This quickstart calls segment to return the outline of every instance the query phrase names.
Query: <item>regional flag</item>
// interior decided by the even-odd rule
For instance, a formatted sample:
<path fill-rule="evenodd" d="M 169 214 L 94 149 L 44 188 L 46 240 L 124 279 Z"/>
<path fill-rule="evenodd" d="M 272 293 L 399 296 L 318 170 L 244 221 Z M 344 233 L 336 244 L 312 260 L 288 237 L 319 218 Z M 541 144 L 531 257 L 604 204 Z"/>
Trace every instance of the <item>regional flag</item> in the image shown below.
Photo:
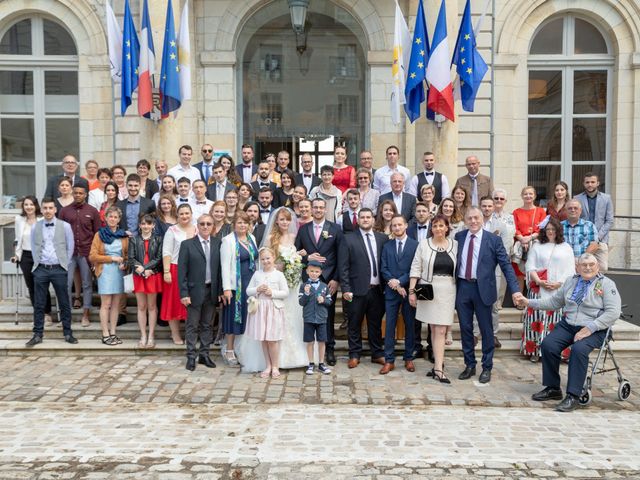
<path fill-rule="evenodd" d="M 442 0 L 440 9 L 435 28 L 429 60 L 426 71 L 426 78 L 430 85 L 429 96 L 427 102 L 428 107 L 435 112 L 441 114 L 453 122 L 455 117 L 454 112 L 454 107 L 453 92 L 451 78 L 451 66 L 447 35 L 446 18 L 446 11 L 445 0 Z"/>
<path fill-rule="evenodd" d="M 464 111 L 474 112 L 474 105 L 478 89 L 488 69 L 487 65 L 481 56 L 477 49 L 475 34 L 472 26 L 471 15 L 471 7 L 470 0 L 467 0 L 460 27 L 457 39 L 452 62 L 456 66 L 456 70 L 459 76 L 459 94 Z"/>
<path fill-rule="evenodd" d="M 153 108 L 152 87 L 152 79 L 155 72 L 155 54 L 149 15 L 147 0 L 144 0 L 142 16 L 140 46 L 139 84 L 138 99 L 138 109 L 139 115 L 144 116 L 148 118 Z"/>
<path fill-rule="evenodd" d="M 124 116 L 128 107 L 132 102 L 132 96 L 138 85 L 139 52 L 140 48 L 129 5 L 129 0 L 125 0 L 124 19 L 122 44 L 123 42 L 122 55 L 122 77 L 121 100 L 121 115 Z"/>
<path fill-rule="evenodd" d="M 112 8 L 107 0 L 106 7 L 107 35 L 108 39 L 108 50 L 110 62 L 110 74 L 114 82 L 120 82 L 122 75 L 122 32 L 119 26 Z"/>
<path fill-rule="evenodd" d="M 182 102 L 183 101 L 191 99 L 191 85 L 190 44 L 189 18 L 188 7 L 188 0 L 186 0 L 182 10 L 178 42 L 178 56 L 180 72 L 179 71 L 180 88 Z"/>
<path fill-rule="evenodd" d="M 174 18 L 172 6 L 172 0 L 168 0 L 167 5 L 167 9 L 161 71 L 160 90 L 162 106 L 162 118 L 166 118 L 170 112 L 180 109 L 181 104 L 181 94 L 180 89 L 178 51 L 177 40 L 175 31 Z"/>
<path fill-rule="evenodd" d="M 406 77 L 406 68 L 409 62 L 411 43 L 411 38 L 408 27 L 401 10 L 396 0 L 394 36 L 393 52 L 392 75 L 391 112 L 392 122 L 397 126 L 400 122 L 400 106 L 406 103 L 405 91 Z"/>
<path fill-rule="evenodd" d="M 424 13 L 422 0 L 419 0 L 417 14 L 415 24 L 408 69 L 405 89 L 406 103 L 404 107 L 407 115 L 412 123 L 420 116 L 420 111 L 421 105 L 425 100 L 424 84 L 427 64 L 429 57 L 429 46 L 426 23 Z"/>

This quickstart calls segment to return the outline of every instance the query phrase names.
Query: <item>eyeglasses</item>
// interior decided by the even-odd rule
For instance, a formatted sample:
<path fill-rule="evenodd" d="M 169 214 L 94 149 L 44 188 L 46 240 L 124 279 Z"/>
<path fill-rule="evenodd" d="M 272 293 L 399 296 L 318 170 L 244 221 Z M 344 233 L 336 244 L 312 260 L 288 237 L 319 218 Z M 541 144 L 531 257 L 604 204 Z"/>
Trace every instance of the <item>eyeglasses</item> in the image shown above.
<path fill-rule="evenodd" d="M 65 165 L 77 165 L 77 162 L 71 161 L 63 161 L 65 162 L 61 162 Z"/>
<path fill-rule="evenodd" d="M 211 149 L 202 149 L 202 153 L 211 153 L 214 151 Z"/>
<path fill-rule="evenodd" d="M 501 197 L 493 197 L 494 201 L 505 201 L 506 199 L 507 198 Z"/>
<path fill-rule="evenodd" d="M 211 222 L 199 222 L 198 225 L 201 226 L 213 226 L 213 223 Z"/>

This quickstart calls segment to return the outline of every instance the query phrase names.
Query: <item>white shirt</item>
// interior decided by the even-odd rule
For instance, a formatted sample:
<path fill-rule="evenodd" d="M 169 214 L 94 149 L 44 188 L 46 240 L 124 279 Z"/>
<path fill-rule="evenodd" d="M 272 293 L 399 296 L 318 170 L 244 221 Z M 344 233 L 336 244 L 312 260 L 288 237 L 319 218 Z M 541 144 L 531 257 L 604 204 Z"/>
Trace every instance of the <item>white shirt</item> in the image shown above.
<path fill-rule="evenodd" d="M 245 168 L 243 163 L 240 164 L 242 173 L 243 181 L 244 183 L 248 183 L 250 184 L 252 180 L 252 172 L 253 168 L 250 168 L 253 166 L 252 163 L 248 164 L 250 166 Z"/>
<path fill-rule="evenodd" d="M 194 198 L 188 201 L 192 208 L 192 215 L 193 223 L 195 224 L 200 216 L 206 213 L 207 214 L 209 213 L 212 205 L 213 205 L 213 201 L 205 198 L 202 200 L 198 200 Z M 203 202 L 205 203 L 198 203 Z"/>
<path fill-rule="evenodd" d="M 361 229 L 359 229 L 363 239 L 369 260 L 371 272 L 370 275 L 370 285 L 380 285 L 380 271 L 378 259 L 376 258 L 377 250 L 377 245 L 375 236 L 372 229 L 368 232 L 366 232 Z M 374 263 L 376 266 L 376 270 L 378 275 L 374 277 L 373 272 L 373 267 Z M 367 235 L 369 239 L 371 244 L 372 252 L 369 251 L 369 245 L 367 241 Z M 370 257 L 373 253 L 373 258 Z"/>
<path fill-rule="evenodd" d="M 417 241 L 419 242 L 427 238 L 428 233 L 429 229 L 429 221 L 428 221 L 423 225 L 427 228 L 417 228 L 422 226 L 424 226 L 418 223 L 416 223 L 416 233 Z"/>
<path fill-rule="evenodd" d="M 395 246 L 396 254 L 398 251 L 398 247 L 401 242 L 402 244 L 402 250 L 403 252 L 406 246 L 407 234 L 406 236 L 406 233 L 404 237 L 399 239 L 397 237 L 395 240 Z"/>
<path fill-rule="evenodd" d="M 425 176 L 424 177 L 429 185 L 433 185 L 434 177 L 436 172 L 437 171 L 433 170 L 434 175 L 426 175 L 427 171 L 424 171 L 418 175 L 413 176 L 406 189 L 407 192 L 417 197 L 419 194 L 418 190 L 419 178 L 420 175 Z M 450 194 L 450 189 L 447 177 L 443 174 L 441 174 L 441 198 L 447 198 Z"/>
<path fill-rule="evenodd" d="M 203 179 L 198 169 L 190 165 L 186 168 L 183 168 L 181 164 L 178 164 L 170 169 L 167 173 L 173 177 L 177 183 L 180 178 L 185 177 L 189 179 L 192 185 L 194 181 Z"/>
<path fill-rule="evenodd" d="M 394 193 L 392 193 L 394 203 L 395 203 L 398 213 L 401 213 L 402 211 L 402 202 L 403 198 L 402 195 L 402 191 L 399 196 Z"/>
<path fill-rule="evenodd" d="M 475 234 L 473 254 L 473 260 L 471 274 L 471 279 L 477 279 L 477 270 L 479 255 L 483 232 L 483 229 L 479 229 L 481 230 Z M 466 263 L 471 235 L 472 235 L 470 230 L 466 236 L 461 258 L 458 258 L 459 264 L 458 277 L 464 279 L 466 270 Z"/>
<path fill-rule="evenodd" d="M 396 172 L 402 173 L 405 178 L 405 190 L 409 183 L 411 176 L 409 169 L 399 164 L 394 170 L 387 165 L 386 165 L 376 170 L 374 177 L 374 183 L 373 188 L 379 191 L 381 195 L 391 191 L 390 180 L 392 174 Z"/>
<path fill-rule="evenodd" d="M 353 221 L 354 213 L 356 216 L 356 220 L 360 210 L 354 211 L 349 208 L 342 213 L 347 213 L 350 221 L 353 225 Z M 336 223 L 342 227 L 344 219 L 344 215 L 340 215 L 336 220 Z"/>
<path fill-rule="evenodd" d="M 216 200 L 220 200 L 224 201 L 225 191 L 226 193 L 227 184 L 226 180 L 222 183 L 217 182 L 215 183 L 216 193 Z"/>
<path fill-rule="evenodd" d="M 303 171 L 301 174 L 303 183 L 307 190 L 307 192 L 310 192 L 312 187 L 313 175 L 312 173 L 307 173 Z M 311 175 L 310 177 L 306 177 L 305 175 Z"/>
<path fill-rule="evenodd" d="M 271 206 L 267 208 L 263 208 L 262 206 L 259 206 L 260 210 L 260 214 L 262 219 L 263 224 L 267 224 L 269 220 L 271 214 L 274 210 Z"/>

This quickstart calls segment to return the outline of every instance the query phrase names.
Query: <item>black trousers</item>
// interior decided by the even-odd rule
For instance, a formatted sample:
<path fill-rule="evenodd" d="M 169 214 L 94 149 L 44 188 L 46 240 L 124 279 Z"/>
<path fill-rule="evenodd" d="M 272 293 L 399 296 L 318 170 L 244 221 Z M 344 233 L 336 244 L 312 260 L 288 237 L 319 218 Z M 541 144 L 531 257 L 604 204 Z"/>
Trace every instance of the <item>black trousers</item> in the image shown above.
<path fill-rule="evenodd" d="M 385 310 L 385 306 L 384 295 L 379 285 L 368 289 L 367 294 L 360 296 L 354 296 L 349 309 L 348 339 L 349 351 L 349 358 L 360 358 L 362 350 L 362 338 L 361 327 L 365 315 L 367 320 L 368 340 L 371 351 L 372 358 L 379 358 L 384 357 L 384 349 L 382 339 L 381 325 Z"/>
<path fill-rule="evenodd" d="M 35 306 L 35 298 L 34 279 L 32 270 L 34 265 L 32 253 L 31 251 L 23 251 L 21 257 L 19 264 L 26 285 L 29 293 L 30 302 L 33 308 Z M 49 291 L 47 289 L 46 296 L 46 302 L 44 310 L 44 314 L 51 314 L 52 308 L 51 296 Z"/>
<path fill-rule="evenodd" d="M 51 266 L 46 266 L 41 264 L 33 273 L 34 277 L 35 295 L 33 334 L 42 337 L 44 330 L 44 319 L 46 300 L 46 295 L 49 288 L 49 283 L 53 285 L 57 299 L 63 330 L 65 336 L 72 334 L 71 325 L 71 311 L 67 287 L 67 279 L 68 275 L 67 271 L 59 265 Z"/>
<path fill-rule="evenodd" d="M 187 318 L 185 324 L 185 339 L 187 354 L 187 358 L 194 358 L 198 355 L 203 356 L 208 356 L 210 351 L 210 347 L 213 340 L 213 320 L 215 312 L 215 302 L 218 301 L 211 298 L 211 288 L 206 286 L 206 292 L 203 303 L 198 306 L 189 305 L 187 308 Z M 199 349 L 197 344 L 199 340 Z"/>

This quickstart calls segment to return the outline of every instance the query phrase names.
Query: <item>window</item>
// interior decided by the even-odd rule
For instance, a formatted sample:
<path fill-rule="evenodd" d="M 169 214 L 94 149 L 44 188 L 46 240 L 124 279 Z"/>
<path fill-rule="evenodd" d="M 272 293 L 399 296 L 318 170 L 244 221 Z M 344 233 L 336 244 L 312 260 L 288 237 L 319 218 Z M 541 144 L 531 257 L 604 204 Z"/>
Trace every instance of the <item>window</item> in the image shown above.
<path fill-rule="evenodd" d="M 605 38 L 596 26 L 583 19 L 571 15 L 547 21 L 536 33 L 530 47 L 528 89 L 528 183 L 537 188 L 539 198 L 547 198 L 553 183 L 562 179 L 570 185 L 573 195 L 582 191 L 583 174 L 592 170 L 600 176 L 601 190 L 606 190 L 610 152 L 610 92 L 612 69 L 614 61 Z"/>
<path fill-rule="evenodd" d="M 52 20 L 38 16 L 18 21 L 5 30 L 0 30 L 0 151 L 0 187 L 1 209 L 16 209 L 18 200 L 25 195 L 34 193 L 40 198 L 44 193 L 47 177 L 59 171 L 61 158 L 68 153 L 78 155 L 79 137 L 78 57 L 74 39 L 64 27 Z"/>

